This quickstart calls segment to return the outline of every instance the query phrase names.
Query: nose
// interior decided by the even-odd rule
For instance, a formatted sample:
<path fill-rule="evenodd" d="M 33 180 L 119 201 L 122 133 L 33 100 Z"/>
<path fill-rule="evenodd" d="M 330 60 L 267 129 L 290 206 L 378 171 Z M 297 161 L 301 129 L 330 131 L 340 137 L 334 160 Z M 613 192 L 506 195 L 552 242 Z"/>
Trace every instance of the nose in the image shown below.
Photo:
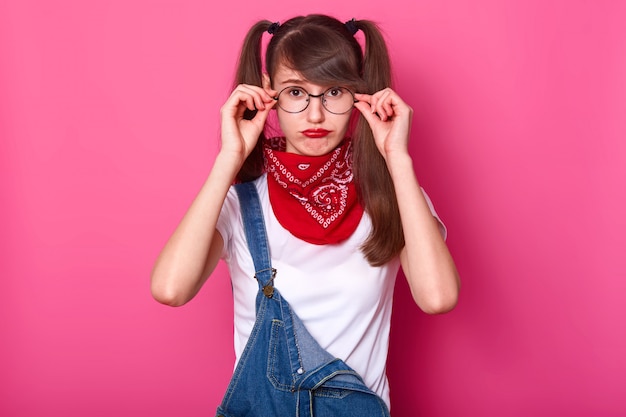
<path fill-rule="evenodd" d="M 311 122 L 319 122 L 323 121 L 325 116 L 324 114 L 325 110 L 322 103 L 323 95 L 309 95 L 309 104 L 307 110 L 307 119 Z"/>

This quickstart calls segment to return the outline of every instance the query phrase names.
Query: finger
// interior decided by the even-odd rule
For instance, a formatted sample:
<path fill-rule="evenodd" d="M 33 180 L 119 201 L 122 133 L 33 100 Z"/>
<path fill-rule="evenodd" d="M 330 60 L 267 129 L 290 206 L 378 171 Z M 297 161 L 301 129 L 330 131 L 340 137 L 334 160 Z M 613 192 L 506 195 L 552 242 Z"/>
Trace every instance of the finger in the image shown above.
<path fill-rule="evenodd" d="M 371 111 L 371 107 L 367 101 L 359 101 L 353 106 L 358 109 L 371 127 L 375 126 L 375 124 L 380 122 L 380 118 L 376 114 Z"/>
<path fill-rule="evenodd" d="M 390 91 L 387 89 L 383 90 L 378 98 L 376 109 L 377 113 L 378 113 L 383 121 L 385 121 L 393 115 L 393 110 L 390 105 L 391 95 Z"/>
<path fill-rule="evenodd" d="M 274 101 L 273 96 L 261 87 L 246 84 L 242 84 L 237 86 L 233 93 L 233 99 L 238 100 L 245 103 L 246 108 L 250 110 L 260 110 L 264 109 L 266 105 Z"/>
<path fill-rule="evenodd" d="M 371 108 L 370 111 L 373 113 L 377 112 L 376 111 L 376 107 L 378 103 L 380 95 L 381 94 L 377 93 L 373 95 L 372 95 L 370 100 L 370 104 Z"/>
<path fill-rule="evenodd" d="M 271 110 L 275 104 L 275 102 L 271 102 L 262 110 L 257 110 L 253 118 L 239 123 L 249 123 L 255 126 L 255 127 L 259 132 L 263 130 Z M 254 134 L 258 135 L 258 132 Z"/>
<path fill-rule="evenodd" d="M 389 88 L 378 92 L 373 95 L 359 94 L 355 94 L 355 98 L 360 102 L 363 102 L 369 105 L 368 107 L 362 107 L 363 111 L 367 111 L 372 114 L 376 114 L 382 121 L 386 121 L 395 115 L 394 104 L 393 97 L 394 97 L 393 93 Z"/>
<path fill-rule="evenodd" d="M 355 93 L 355 99 L 360 102 L 365 102 L 369 104 L 370 104 L 372 96 L 368 94 L 359 93 Z"/>
<path fill-rule="evenodd" d="M 274 101 L 278 94 L 279 93 L 275 90 L 271 88 L 264 88 L 256 86 L 247 86 L 250 88 L 255 92 L 258 93 L 261 99 L 264 103 L 270 103 Z"/>
<path fill-rule="evenodd" d="M 263 90 L 265 91 L 265 92 L 269 98 L 269 100 L 274 100 L 275 102 L 275 99 L 278 95 L 278 91 L 270 88 L 267 88 Z"/>
<path fill-rule="evenodd" d="M 246 85 L 240 87 L 240 91 L 245 99 L 247 105 L 250 110 L 264 110 L 266 101 L 269 102 L 269 95 L 263 90 L 257 87 Z M 249 105 L 252 104 L 252 107 Z"/>
<path fill-rule="evenodd" d="M 244 86 L 254 93 L 257 94 L 260 99 L 264 104 L 268 104 L 274 102 L 276 97 L 279 93 L 277 91 L 270 88 L 264 88 L 256 86 L 249 85 Z"/>
<path fill-rule="evenodd" d="M 229 98 L 223 106 L 223 110 L 227 111 L 234 115 L 240 115 L 245 109 L 254 110 L 255 106 L 253 97 L 238 87 L 238 88 L 234 90 Z"/>
<path fill-rule="evenodd" d="M 264 125 L 270 113 L 270 111 L 276 104 L 278 102 L 272 99 L 272 101 L 267 103 L 264 109 L 260 110 L 258 110 L 253 120 L 257 121 L 262 125 Z"/>
<path fill-rule="evenodd" d="M 389 96 L 383 101 L 382 105 L 383 109 L 388 118 L 392 118 L 393 117 L 395 113 L 394 108 L 394 104 L 393 97 Z"/>

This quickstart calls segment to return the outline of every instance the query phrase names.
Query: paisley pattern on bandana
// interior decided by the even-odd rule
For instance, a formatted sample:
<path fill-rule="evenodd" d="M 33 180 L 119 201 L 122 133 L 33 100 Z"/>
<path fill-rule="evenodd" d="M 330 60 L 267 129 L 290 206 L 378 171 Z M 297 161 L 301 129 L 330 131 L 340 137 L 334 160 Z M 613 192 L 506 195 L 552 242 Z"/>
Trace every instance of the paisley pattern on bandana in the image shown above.
<path fill-rule="evenodd" d="M 330 154 L 322 156 L 304 156 L 273 149 L 268 145 L 265 150 L 270 201 L 274 212 L 280 224 L 297 237 L 311 243 L 318 244 L 337 243 L 348 238 L 355 230 L 364 212 L 358 201 L 356 188 L 353 180 L 351 142 L 348 138 Z M 267 143 L 281 143 L 275 139 Z"/>

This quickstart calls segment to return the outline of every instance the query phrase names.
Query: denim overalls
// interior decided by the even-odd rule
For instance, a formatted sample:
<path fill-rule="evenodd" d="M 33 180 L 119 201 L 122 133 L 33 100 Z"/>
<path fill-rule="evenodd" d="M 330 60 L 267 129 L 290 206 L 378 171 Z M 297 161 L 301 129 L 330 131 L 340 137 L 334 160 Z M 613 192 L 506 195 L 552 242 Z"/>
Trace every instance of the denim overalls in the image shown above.
<path fill-rule="evenodd" d="M 240 202 L 247 242 L 254 262 L 259 289 L 256 300 L 256 320 L 248 341 L 243 351 L 221 404 L 217 410 L 217 417 L 371 417 L 389 417 L 389 411 L 384 401 L 364 384 L 361 377 L 343 361 L 332 356 L 318 345 L 272 283 L 278 272 L 272 268 L 261 206 L 255 185 L 251 182 L 235 185 Z"/>

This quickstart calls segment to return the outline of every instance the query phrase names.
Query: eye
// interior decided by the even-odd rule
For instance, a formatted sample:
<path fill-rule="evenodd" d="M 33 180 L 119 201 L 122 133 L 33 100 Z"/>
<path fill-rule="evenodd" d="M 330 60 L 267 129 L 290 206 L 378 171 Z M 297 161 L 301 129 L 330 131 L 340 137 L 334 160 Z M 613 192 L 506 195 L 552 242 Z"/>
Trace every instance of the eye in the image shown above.
<path fill-rule="evenodd" d="M 329 89 L 328 89 L 325 95 L 326 97 L 331 98 L 340 98 L 344 93 L 344 89 L 340 87 L 333 87 Z"/>
<path fill-rule="evenodd" d="M 287 91 L 289 97 L 295 99 L 303 98 L 304 97 L 308 96 L 308 94 L 302 89 L 298 87 L 289 87 Z"/>

